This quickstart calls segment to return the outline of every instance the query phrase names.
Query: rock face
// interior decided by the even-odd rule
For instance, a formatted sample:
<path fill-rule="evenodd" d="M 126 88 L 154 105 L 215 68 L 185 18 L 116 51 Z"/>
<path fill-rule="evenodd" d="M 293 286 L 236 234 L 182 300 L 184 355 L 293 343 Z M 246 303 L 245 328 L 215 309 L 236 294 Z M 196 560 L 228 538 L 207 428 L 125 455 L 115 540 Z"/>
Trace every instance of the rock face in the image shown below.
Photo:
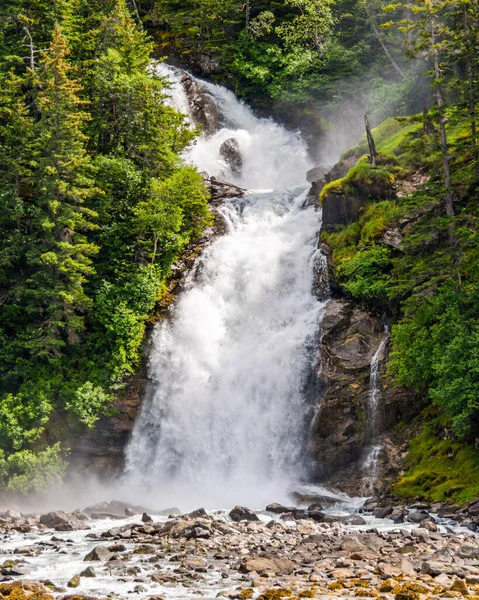
<path fill-rule="evenodd" d="M 322 231 L 334 230 L 337 225 L 344 225 L 359 220 L 361 208 L 365 205 L 365 201 L 357 197 L 347 196 L 341 193 L 330 193 L 323 199 L 323 214 Z"/>
<path fill-rule="evenodd" d="M 185 90 L 194 120 L 200 125 L 206 134 L 210 134 L 214 133 L 218 130 L 220 122 L 220 115 L 218 107 L 213 97 L 208 92 L 206 88 L 187 74 L 186 73 L 181 77 L 181 82 Z"/>
<path fill-rule="evenodd" d="M 344 299 L 335 299 L 328 303 L 322 324 L 322 338 L 320 346 L 320 359 L 308 390 L 310 400 L 317 406 L 315 417 L 311 426 L 310 446 L 314 460 L 315 477 L 321 481 L 326 482 L 343 491 L 356 495 L 362 491 L 364 473 L 362 467 L 365 450 L 370 443 L 367 424 L 370 387 L 370 363 L 384 338 L 383 324 L 379 318 L 371 315 Z M 394 467 L 396 447 L 388 438 L 387 431 L 402 419 L 408 420 L 422 408 L 412 392 L 392 387 L 390 379 L 383 373 L 387 351 L 385 346 L 379 357 L 381 388 L 377 425 L 380 432 L 384 433 L 384 447 L 382 459 L 384 476 L 385 466 Z"/>
<path fill-rule="evenodd" d="M 243 164 L 243 160 L 238 142 L 235 138 L 230 138 L 225 140 L 220 147 L 220 154 L 225 161 L 230 167 L 233 174 L 240 174 Z"/>

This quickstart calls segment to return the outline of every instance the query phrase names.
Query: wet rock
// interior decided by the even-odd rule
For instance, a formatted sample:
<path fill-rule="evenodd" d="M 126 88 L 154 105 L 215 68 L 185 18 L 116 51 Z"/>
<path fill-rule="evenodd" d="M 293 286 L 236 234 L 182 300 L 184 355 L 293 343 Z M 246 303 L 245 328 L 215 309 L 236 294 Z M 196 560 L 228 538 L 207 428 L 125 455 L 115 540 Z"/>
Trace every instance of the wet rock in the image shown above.
<path fill-rule="evenodd" d="M 76 588 L 80 585 L 81 579 L 80 575 L 78 574 L 77 573 L 67 584 L 67 586 L 71 588 Z"/>
<path fill-rule="evenodd" d="M 222 143 L 219 151 L 221 156 L 229 166 L 233 174 L 240 174 L 243 166 L 243 160 L 240 149 L 238 141 L 234 138 L 229 138 Z"/>
<path fill-rule="evenodd" d="M 277 557 L 250 557 L 243 560 L 238 570 L 243 573 L 248 573 L 255 572 L 259 574 L 272 573 L 276 575 L 290 575 L 294 569 L 294 563 L 290 560 Z"/>
<path fill-rule="evenodd" d="M 248 508 L 239 506 L 235 506 L 229 513 L 230 518 L 235 522 L 246 521 L 260 521 L 259 517 L 251 510 Z"/>
<path fill-rule="evenodd" d="M 380 507 L 376 508 L 373 512 L 374 516 L 379 519 L 383 519 L 388 517 L 392 514 L 393 510 L 393 507 L 389 506 L 385 507 Z"/>
<path fill-rule="evenodd" d="M 326 167 L 321 165 L 313 168 L 306 172 L 306 178 L 307 181 L 312 184 L 321 180 L 325 177 L 326 173 L 330 170 L 330 167 Z"/>
<path fill-rule="evenodd" d="M 96 573 L 93 567 L 90 566 L 88 567 L 80 573 L 81 578 L 82 577 L 86 577 L 91 578 L 96 577 Z"/>
<path fill-rule="evenodd" d="M 295 509 L 294 507 L 287 507 L 283 505 L 277 503 L 273 503 L 266 506 L 265 510 L 274 514 L 276 514 L 293 513 Z"/>
<path fill-rule="evenodd" d="M 205 539 L 211 537 L 211 531 L 207 527 L 200 525 L 192 525 L 194 526 L 189 526 L 185 528 L 180 532 L 179 537 L 183 537 L 187 539 L 197 539 L 201 538 Z"/>
<path fill-rule="evenodd" d="M 48 528 L 54 529 L 57 531 L 74 531 L 82 529 L 89 529 L 89 526 L 84 523 L 84 521 L 77 519 L 71 515 L 68 515 L 62 511 L 55 511 L 40 516 L 40 524 L 41 524 Z"/>
<path fill-rule="evenodd" d="M 321 504 L 325 506 L 330 506 L 341 502 L 343 498 L 335 493 L 324 490 L 325 491 L 320 493 L 312 492 L 294 491 L 291 495 L 296 502 L 300 505 Z"/>
<path fill-rule="evenodd" d="M 427 518 L 420 522 L 421 527 L 425 528 L 426 529 L 430 532 L 436 532 L 438 531 L 438 527 L 435 521 L 431 518 Z"/>
<path fill-rule="evenodd" d="M 214 177 L 206 177 L 204 180 L 205 184 L 209 191 L 211 196 L 211 202 L 216 203 L 223 201 L 224 199 L 241 197 L 245 195 L 246 190 L 235 185 L 224 181 L 219 180 Z"/>
<path fill-rule="evenodd" d="M 310 519 L 319 523 L 324 522 L 325 517 L 325 513 L 319 510 L 309 510 L 308 508 L 307 514 L 309 519 Z"/>
<path fill-rule="evenodd" d="M 414 523 L 420 523 L 425 520 L 429 518 L 429 514 L 427 512 L 420 510 L 416 510 L 411 512 L 410 512 L 407 517 L 407 521 Z"/>
<path fill-rule="evenodd" d="M 145 512 L 144 512 L 141 519 L 143 523 L 152 523 L 153 521 L 153 519 Z"/>
<path fill-rule="evenodd" d="M 212 134 L 218 130 L 220 122 L 220 115 L 218 107 L 213 97 L 208 92 L 204 86 L 199 82 L 185 73 L 182 77 L 181 82 L 185 90 L 194 120 L 202 127 L 204 132 L 208 134 Z"/>
<path fill-rule="evenodd" d="M 99 545 L 92 550 L 84 557 L 84 561 L 107 561 L 113 554 L 104 546 Z"/>
<path fill-rule="evenodd" d="M 392 520 L 396 523 L 403 523 L 405 519 L 406 513 L 406 511 L 404 507 L 395 507 L 392 512 L 388 515 L 388 518 Z"/>
<path fill-rule="evenodd" d="M 184 514 L 185 518 L 192 519 L 203 518 L 208 517 L 207 511 L 203 508 L 201 507 L 185 515 Z"/>

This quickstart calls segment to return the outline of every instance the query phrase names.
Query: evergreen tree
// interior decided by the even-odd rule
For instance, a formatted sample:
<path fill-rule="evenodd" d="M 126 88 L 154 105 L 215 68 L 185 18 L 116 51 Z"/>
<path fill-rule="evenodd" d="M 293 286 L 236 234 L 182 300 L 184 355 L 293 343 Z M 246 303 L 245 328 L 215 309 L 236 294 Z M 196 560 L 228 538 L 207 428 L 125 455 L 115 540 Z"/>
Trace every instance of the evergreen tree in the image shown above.
<path fill-rule="evenodd" d="M 84 285 L 92 270 L 91 256 L 99 250 L 84 234 L 97 226 L 92 222 L 96 215 L 87 204 L 94 191 L 91 161 L 85 150 L 86 137 L 81 130 L 88 116 L 85 110 L 85 102 L 77 96 L 82 87 L 72 76 L 73 67 L 68 62 L 69 49 L 60 28 L 56 25 L 49 49 L 42 54 L 35 82 L 38 89 L 36 101 L 39 118 L 36 139 L 32 149 L 35 162 L 36 201 L 39 210 L 38 225 L 41 229 L 43 238 L 39 247 L 32 248 L 28 254 L 28 263 L 34 269 L 27 281 L 25 292 L 26 300 L 36 304 L 42 319 L 34 344 L 36 352 L 45 356 L 56 355 L 65 344 L 76 344 L 79 340 L 79 334 L 84 329 L 83 315 L 91 303 L 84 292 Z"/>

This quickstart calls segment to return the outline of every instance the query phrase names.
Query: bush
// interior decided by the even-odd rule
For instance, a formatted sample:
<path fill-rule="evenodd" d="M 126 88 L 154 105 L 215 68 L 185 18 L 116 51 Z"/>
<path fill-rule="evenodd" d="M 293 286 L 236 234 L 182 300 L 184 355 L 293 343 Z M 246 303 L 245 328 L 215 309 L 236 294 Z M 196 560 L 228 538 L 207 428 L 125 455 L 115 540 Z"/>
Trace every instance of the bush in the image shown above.
<path fill-rule="evenodd" d="M 386 299 L 390 281 L 389 272 L 391 265 L 390 249 L 382 246 L 373 245 L 363 250 L 359 250 L 350 260 L 345 260 L 338 266 L 337 271 L 338 277 L 344 288 L 354 297 L 364 299 Z"/>
<path fill-rule="evenodd" d="M 72 413 L 85 425 L 89 428 L 93 428 L 96 423 L 105 409 L 105 406 L 112 401 L 113 397 L 105 392 L 102 387 L 93 385 L 90 381 L 88 381 L 77 389 L 72 400 L 66 402 L 65 408 Z"/>
<path fill-rule="evenodd" d="M 7 457 L 0 450 L 0 480 L 2 489 L 6 492 L 19 493 L 26 495 L 31 493 L 45 491 L 54 485 L 60 484 L 67 465 L 61 454 L 60 442 L 53 446 L 37 452 L 25 450 L 11 454 Z"/>

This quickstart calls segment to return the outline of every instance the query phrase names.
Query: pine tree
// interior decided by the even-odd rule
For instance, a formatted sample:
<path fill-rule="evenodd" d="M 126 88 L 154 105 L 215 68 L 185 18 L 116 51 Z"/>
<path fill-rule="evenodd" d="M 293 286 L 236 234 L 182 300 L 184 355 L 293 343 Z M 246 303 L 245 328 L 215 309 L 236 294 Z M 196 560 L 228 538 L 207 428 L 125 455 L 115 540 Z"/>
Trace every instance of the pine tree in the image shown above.
<path fill-rule="evenodd" d="M 85 150 L 86 138 L 82 130 L 88 115 L 85 110 L 85 102 L 79 98 L 80 84 L 71 76 L 73 69 L 67 60 L 69 52 L 65 38 L 60 28 L 56 25 L 49 49 L 42 53 L 36 80 L 38 91 L 36 99 L 39 121 L 37 127 L 38 136 L 33 151 L 37 166 L 35 176 L 37 188 L 36 200 L 40 213 L 38 218 L 43 237 L 42 246 L 31 248 L 28 255 L 29 264 L 35 268 L 28 282 L 28 299 L 37 304 L 43 317 L 35 343 L 37 352 L 42 355 L 56 355 L 64 345 L 76 343 L 84 326 L 83 315 L 91 304 L 84 291 L 84 285 L 92 270 L 90 257 L 99 249 L 85 237 L 84 233 L 97 227 L 92 221 L 97 214 L 88 207 L 88 201 L 95 192 L 92 176 L 92 167 L 90 159 Z"/>

